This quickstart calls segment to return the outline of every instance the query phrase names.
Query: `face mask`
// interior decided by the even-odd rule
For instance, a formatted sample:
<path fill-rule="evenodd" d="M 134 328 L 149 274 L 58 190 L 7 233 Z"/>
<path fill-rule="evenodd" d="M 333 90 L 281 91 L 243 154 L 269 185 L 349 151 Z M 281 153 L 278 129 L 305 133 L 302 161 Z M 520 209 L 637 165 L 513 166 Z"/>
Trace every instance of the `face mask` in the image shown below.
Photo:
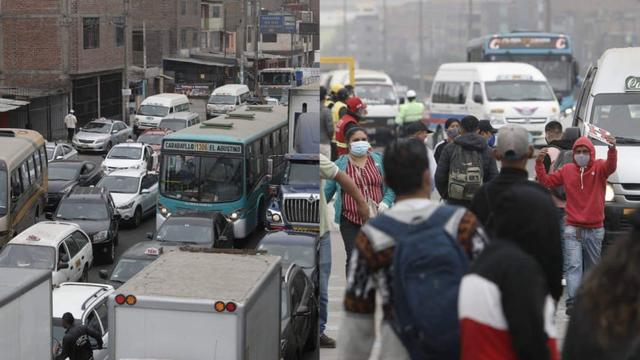
<path fill-rule="evenodd" d="M 575 156 L 575 160 L 578 166 L 581 167 L 586 167 L 588 164 L 590 160 L 590 155 L 586 154 L 576 154 Z"/>
<path fill-rule="evenodd" d="M 493 147 L 495 145 L 495 141 L 496 139 L 495 134 L 492 134 L 490 138 L 488 140 L 488 145 L 489 147 Z"/>
<path fill-rule="evenodd" d="M 357 157 L 360 157 L 366 155 L 368 150 L 370 147 L 370 145 L 368 141 L 355 141 L 350 144 L 350 150 L 351 154 Z"/>
<path fill-rule="evenodd" d="M 446 130 L 447 136 L 451 139 L 456 138 L 459 134 L 459 128 L 450 128 Z"/>

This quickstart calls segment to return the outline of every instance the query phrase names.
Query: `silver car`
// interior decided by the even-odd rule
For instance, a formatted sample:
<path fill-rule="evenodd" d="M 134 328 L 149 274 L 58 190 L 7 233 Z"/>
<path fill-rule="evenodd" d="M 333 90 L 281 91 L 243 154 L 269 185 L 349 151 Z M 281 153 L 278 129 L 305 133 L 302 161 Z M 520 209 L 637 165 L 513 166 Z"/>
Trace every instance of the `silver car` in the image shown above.
<path fill-rule="evenodd" d="M 80 152 L 85 151 L 107 152 L 115 145 L 119 143 L 124 142 L 133 137 L 133 130 L 121 121 L 102 118 L 89 122 L 76 133 L 72 141 L 73 146 Z"/>
<path fill-rule="evenodd" d="M 53 160 L 57 160 L 64 159 L 62 160 L 74 159 L 78 159 L 78 154 L 76 150 L 71 146 L 67 144 L 63 143 L 51 142 L 47 142 L 46 144 L 47 158 L 49 162 Z"/>

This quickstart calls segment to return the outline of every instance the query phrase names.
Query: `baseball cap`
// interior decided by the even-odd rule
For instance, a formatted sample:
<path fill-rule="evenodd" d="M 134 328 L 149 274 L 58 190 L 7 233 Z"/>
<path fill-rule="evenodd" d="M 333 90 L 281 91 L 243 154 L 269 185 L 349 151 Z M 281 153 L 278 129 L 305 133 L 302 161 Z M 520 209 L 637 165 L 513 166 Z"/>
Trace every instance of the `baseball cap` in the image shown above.
<path fill-rule="evenodd" d="M 73 323 L 74 322 L 74 318 L 72 314 L 69 312 L 67 312 L 63 314 L 62 319 L 63 320 Z"/>
<path fill-rule="evenodd" d="M 349 111 L 354 112 L 361 109 L 366 109 L 367 107 L 366 103 L 365 103 L 360 99 L 362 98 L 357 97 L 353 97 L 349 98 L 346 103 L 349 110 Z"/>
<path fill-rule="evenodd" d="M 478 124 L 478 129 L 482 132 L 486 132 L 497 133 L 498 131 L 497 129 L 493 128 L 490 121 L 488 120 L 480 120 Z"/>
<path fill-rule="evenodd" d="M 530 134 L 525 128 L 519 125 L 511 124 L 503 126 L 498 130 L 496 151 L 504 157 L 504 159 L 511 160 L 520 160 L 527 156 L 529 151 L 530 139 Z"/>
<path fill-rule="evenodd" d="M 413 135 L 422 131 L 426 131 L 427 133 L 431 133 L 434 131 L 429 130 L 427 126 L 421 121 L 415 121 L 406 125 L 405 132 L 407 136 L 409 136 Z"/>

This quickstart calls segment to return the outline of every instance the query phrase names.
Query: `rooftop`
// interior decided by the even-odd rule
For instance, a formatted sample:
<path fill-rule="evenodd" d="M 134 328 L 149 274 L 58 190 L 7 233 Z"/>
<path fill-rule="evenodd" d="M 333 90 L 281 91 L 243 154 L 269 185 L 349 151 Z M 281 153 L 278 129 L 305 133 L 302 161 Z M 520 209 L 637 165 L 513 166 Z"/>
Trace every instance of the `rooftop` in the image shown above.
<path fill-rule="evenodd" d="M 76 224 L 68 222 L 46 221 L 42 221 L 28 228 L 19 234 L 10 241 L 10 244 L 37 245 L 40 246 L 52 246 L 57 245 L 57 242 L 68 234 L 76 230 L 80 229 Z"/>

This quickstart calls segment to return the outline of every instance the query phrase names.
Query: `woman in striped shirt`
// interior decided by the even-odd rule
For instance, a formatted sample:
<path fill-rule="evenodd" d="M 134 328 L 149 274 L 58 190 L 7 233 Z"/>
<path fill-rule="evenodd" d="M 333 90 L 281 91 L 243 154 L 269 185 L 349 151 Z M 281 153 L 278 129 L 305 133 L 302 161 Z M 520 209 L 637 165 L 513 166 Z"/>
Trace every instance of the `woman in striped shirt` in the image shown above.
<path fill-rule="evenodd" d="M 335 162 L 339 169 L 347 174 L 356 184 L 358 188 L 375 212 L 383 211 L 389 208 L 394 200 L 395 196 L 391 189 L 385 186 L 383 179 L 385 174 L 382 165 L 382 155 L 372 151 L 365 131 L 359 127 L 352 127 L 347 132 L 345 137 L 349 146 L 349 154 L 342 156 Z M 356 236 L 364 222 L 358 214 L 355 200 L 351 196 L 342 193 L 340 186 L 334 181 L 328 181 L 325 187 L 325 194 L 328 202 L 336 193 L 335 205 L 335 222 L 339 224 L 347 256 L 346 268 L 348 272 L 349 259 L 354 245 Z"/>

